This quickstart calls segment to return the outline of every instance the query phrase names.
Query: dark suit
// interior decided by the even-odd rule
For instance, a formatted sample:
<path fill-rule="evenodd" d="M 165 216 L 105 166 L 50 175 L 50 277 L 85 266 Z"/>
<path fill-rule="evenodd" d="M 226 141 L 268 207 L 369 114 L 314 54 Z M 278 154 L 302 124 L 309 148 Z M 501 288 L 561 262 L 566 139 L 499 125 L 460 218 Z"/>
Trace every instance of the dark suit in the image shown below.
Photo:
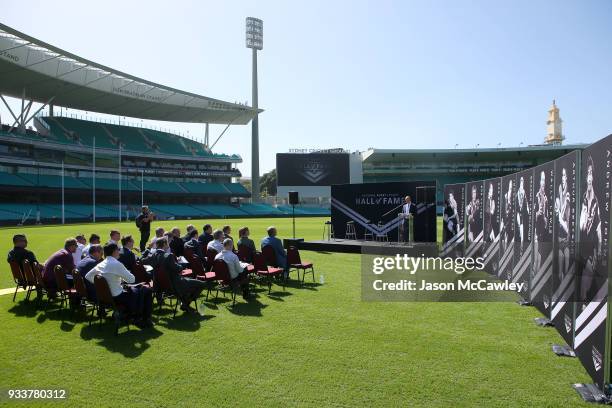
<path fill-rule="evenodd" d="M 202 248 L 207 248 L 208 243 L 214 239 L 212 235 L 213 234 L 210 234 L 205 232 L 199 236 L 198 239 L 199 243 L 201 244 Z"/>
<path fill-rule="evenodd" d="M 173 254 L 166 253 L 159 248 L 148 257 L 142 260 L 143 264 L 152 266 L 156 272 L 158 266 L 161 266 L 166 272 L 172 287 L 183 304 L 187 305 L 198 297 L 202 291 L 206 288 L 207 284 L 203 281 L 184 277 L 181 274 L 183 268 L 176 260 Z M 154 272 L 154 286 L 156 277 Z"/>
<path fill-rule="evenodd" d="M 96 260 L 90 257 L 86 257 L 79 262 L 76 267 L 80 275 L 84 278 L 86 274 L 98 264 L 103 260 Z M 95 301 L 96 299 L 95 289 L 94 285 L 88 279 L 83 279 L 88 293 L 88 298 Z"/>
<path fill-rule="evenodd" d="M 120 250 L 120 254 L 118 259 L 130 272 L 134 270 L 133 269 L 137 259 L 136 255 L 129 249 L 123 246 Z"/>
<path fill-rule="evenodd" d="M 184 244 L 184 248 L 190 248 L 192 249 L 194 254 L 198 256 L 202 260 L 205 256 L 203 252 L 202 247 L 197 239 L 193 238 L 192 239 L 188 241 Z"/>
<path fill-rule="evenodd" d="M 15 247 L 8 253 L 7 262 L 17 262 L 23 268 L 23 261 L 28 260 L 32 266 L 37 261 L 34 253 L 24 248 L 19 247 Z"/>
<path fill-rule="evenodd" d="M 174 237 L 173 236 L 169 243 L 170 249 L 173 254 L 178 257 L 183 255 L 184 251 L 184 242 L 182 238 Z"/>
<path fill-rule="evenodd" d="M 411 202 L 410 204 L 404 204 L 402 207 L 402 214 L 409 214 L 413 216 L 413 217 L 416 216 L 417 212 L 417 208 L 415 203 Z M 402 221 L 403 235 L 404 241 L 409 241 L 410 228 L 408 228 L 408 220 L 404 219 Z M 410 224 L 414 222 L 413 218 L 410 222 Z"/>

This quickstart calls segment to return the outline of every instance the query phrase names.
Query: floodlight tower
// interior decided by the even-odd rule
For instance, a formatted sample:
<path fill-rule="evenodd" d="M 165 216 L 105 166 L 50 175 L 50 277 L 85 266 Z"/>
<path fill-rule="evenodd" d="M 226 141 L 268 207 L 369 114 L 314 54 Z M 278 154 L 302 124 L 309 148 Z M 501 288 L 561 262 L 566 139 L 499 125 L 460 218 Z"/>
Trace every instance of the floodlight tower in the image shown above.
<path fill-rule="evenodd" d="M 258 110 L 258 96 L 257 73 L 257 51 L 263 49 L 263 20 L 251 17 L 246 17 L 246 47 L 252 49 L 252 105 L 253 109 Z M 252 121 L 252 169 L 251 173 L 252 177 L 252 200 L 257 202 L 260 198 L 259 167 L 259 153 L 258 114 L 256 114 Z"/>

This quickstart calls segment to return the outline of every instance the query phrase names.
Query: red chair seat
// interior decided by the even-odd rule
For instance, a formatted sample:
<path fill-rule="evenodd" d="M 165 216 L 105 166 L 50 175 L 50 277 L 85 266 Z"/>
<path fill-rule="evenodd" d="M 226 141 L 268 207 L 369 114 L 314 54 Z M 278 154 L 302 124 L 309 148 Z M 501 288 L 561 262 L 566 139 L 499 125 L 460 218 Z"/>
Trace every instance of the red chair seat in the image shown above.
<path fill-rule="evenodd" d="M 191 269 L 184 269 L 181 273 L 181 275 L 185 277 L 186 276 L 188 277 L 193 275 L 193 273 Z"/>
<path fill-rule="evenodd" d="M 309 262 L 301 262 L 303 263 L 295 264 L 291 264 L 291 267 L 295 268 L 306 269 L 311 268 L 313 265 L 313 263 Z"/>
<path fill-rule="evenodd" d="M 272 276 L 281 274 L 283 271 L 283 269 L 269 266 L 267 270 L 258 270 L 256 273 L 261 276 Z"/>
<path fill-rule="evenodd" d="M 207 281 L 208 280 L 214 280 L 216 276 L 215 272 L 207 272 L 203 275 L 197 275 L 195 279 Z"/>
<path fill-rule="evenodd" d="M 247 264 L 247 271 L 248 273 L 252 273 L 255 272 L 255 268 L 254 265 L 249 264 L 248 266 Z"/>

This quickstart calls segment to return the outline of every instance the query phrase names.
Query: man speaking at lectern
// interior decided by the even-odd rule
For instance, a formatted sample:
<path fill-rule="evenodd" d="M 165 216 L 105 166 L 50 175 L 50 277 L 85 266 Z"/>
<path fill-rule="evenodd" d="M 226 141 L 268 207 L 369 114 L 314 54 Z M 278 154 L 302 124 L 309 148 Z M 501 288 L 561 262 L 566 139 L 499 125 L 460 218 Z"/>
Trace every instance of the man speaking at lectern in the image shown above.
<path fill-rule="evenodd" d="M 402 213 L 404 217 L 402 221 L 403 234 L 402 234 L 405 242 L 409 241 L 410 237 L 409 238 L 410 230 L 407 218 L 409 214 L 414 217 L 416 214 L 416 206 L 413 202 L 412 204 L 410 195 L 405 196 L 405 203 L 402 208 Z M 410 222 L 414 222 L 411 219 Z"/>

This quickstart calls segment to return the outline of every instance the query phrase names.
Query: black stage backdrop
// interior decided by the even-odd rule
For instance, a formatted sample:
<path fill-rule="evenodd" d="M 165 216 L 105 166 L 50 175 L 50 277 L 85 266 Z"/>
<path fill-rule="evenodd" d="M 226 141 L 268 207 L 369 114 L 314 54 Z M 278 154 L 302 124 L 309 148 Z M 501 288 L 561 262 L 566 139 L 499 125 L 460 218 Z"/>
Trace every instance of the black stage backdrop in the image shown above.
<path fill-rule="evenodd" d="M 576 198 L 577 178 L 580 155 L 579 151 L 574 151 L 556 160 L 554 182 L 555 189 L 554 204 L 553 251 L 553 295 L 551 309 L 551 319 L 557 329 L 568 345 L 573 346 L 574 295 L 576 286 L 575 258 L 576 254 L 576 206 L 577 202 Z"/>
<path fill-rule="evenodd" d="M 577 266 L 578 278 L 578 297 L 576 318 L 574 324 L 575 335 L 574 340 L 574 350 L 594 382 L 603 390 L 604 384 L 609 382 L 609 346 L 606 341 L 606 325 L 608 310 L 607 297 L 608 293 L 609 257 L 610 196 L 611 192 L 610 184 L 612 139 L 611 135 L 585 149 L 582 153 L 580 173 L 579 232 L 579 249 Z"/>
<path fill-rule="evenodd" d="M 436 242 L 436 234 L 437 230 L 435 196 L 436 181 L 425 181 L 423 182 L 397 182 L 331 185 L 331 215 L 335 238 L 345 238 L 346 225 L 347 221 L 354 221 L 358 238 L 362 240 L 365 229 L 371 230 L 374 235 L 387 233 L 390 241 L 396 241 L 400 221 L 397 216 L 402 210 L 400 206 L 404 203 L 404 196 L 410 195 L 417 209 L 417 213 L 413 220 L 414 242 Z M 428 197 L 430 202 L 415 202 L 416 197 Z M 392 212 L 383 218 L 383 213 Z M 396 207 L 400 207 L 396 210 L 390 211 Z"/>
<path fill-rule="evenodd" d="M 483 232 L 483 198 L 484 182 L 480 181 L 478 182 L 471 182 L 466 184 L 466 207 L 465 211 L 466 239 L 466 257 L 472 257 L 474 258 L 482 256 Z"/>
<path fill-rule="evenodd" d="M 530 282 L 533 246 L 532 247 L 533 221 L 532 213 L 533 209 L 533 169 L 528 169 L 516 174 L 516 190 L 514 202 L 514 230 L 515 234 L 514 241 L 514 266 L 512 274 L 512 282 L 525 282 L 524 289 L 520 294 L 526 302 L 530 300 Z"/>
<path fill-rule="evenodd" d="M 452 229 L 448 229 L 446 224 L 443 224 L 443 243 L 444 243 L 441 256 L 454 256 L 458 257 L 463 255 L 464 231 L 465 233 L 464 224 L 465 196 L 465 183 L 459 184 L 450 184 L 444 186 L 444 199 L 449 201 L 450 205 L 453 209 L 453 212 L 458 215 L 454 219 L 456 223 Z"/>
<path fill-rule="evenodd" d="M 530 285 L 531 303 L 539 310 L 550 319 L 550 308 L 552 293 L 553 247 L 552 241 L 553 235 L 554 193 L 554 160 L 534 168 L 534 187 L 532 211 L 534 234 L 532 264 L 532 277 Z"/>
<path fill-rule="evenodd" d="M 277 180 L 277 186 L 328 186 L 334 184 L 338 184 L 349 183 L 350 179 L 349 162 L 349 154 L 345 153 L 318 153 L 304 154 L 278 153 L 276 156 Z"/>
<path fill-rule="evenodd" d="M 496 273 L 501 279 L 512 280 L 512 272 L 514 265 L 515 214 L 516 198 L 516 175 L 512 174 L 502 178 L 502 187 L 500 209 L 501 207 L 500 236 L 500 256 Z"/>
<path fill-rule="evenodd" d="M 498 268 L 499 252 L 500 245 L 499 241 L 500 223 L 500 202 L 501 178 L 495 178 L 484 181 L 484 218 L 483 225 L 484 255 L 486 271 L 491 274 L 495 274 Z"/>

